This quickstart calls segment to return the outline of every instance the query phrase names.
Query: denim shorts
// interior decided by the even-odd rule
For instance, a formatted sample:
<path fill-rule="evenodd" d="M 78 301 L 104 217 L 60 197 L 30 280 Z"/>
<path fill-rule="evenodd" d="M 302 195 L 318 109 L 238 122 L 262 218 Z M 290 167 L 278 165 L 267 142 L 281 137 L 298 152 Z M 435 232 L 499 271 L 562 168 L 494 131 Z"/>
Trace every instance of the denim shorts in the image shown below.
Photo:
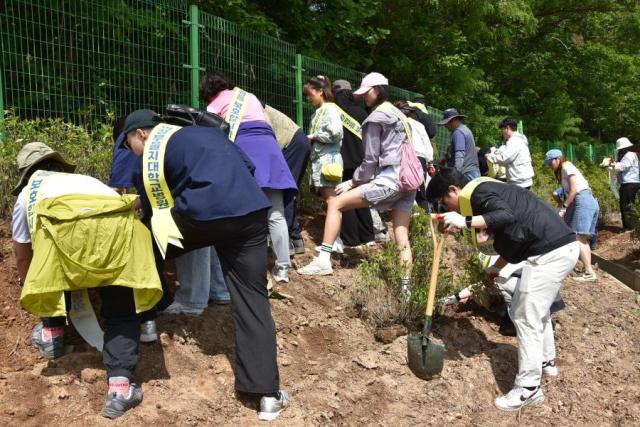
<path fill-rule="evenodd" d="M 564 219 L 570 228 L 577 234 L 593 236 L 596 232 L 596 228 L 599 214 L 599 205 L 597 201 L 593 196 L 591 190 L 587 189 L 581 191 L 577 194 L 575 199 L 567 209 Z"/>
<path fill-rule="evenodd" d="M 380 211 L 397 210 L 410 213 L 415 200 L 416 192 L 414 191 L 405 193 L 395 190 L 384 185 L 373 182 L 369 182 L 359 187 L 361 197 L 368 203 L 370 208 L 374 208 Z"/>

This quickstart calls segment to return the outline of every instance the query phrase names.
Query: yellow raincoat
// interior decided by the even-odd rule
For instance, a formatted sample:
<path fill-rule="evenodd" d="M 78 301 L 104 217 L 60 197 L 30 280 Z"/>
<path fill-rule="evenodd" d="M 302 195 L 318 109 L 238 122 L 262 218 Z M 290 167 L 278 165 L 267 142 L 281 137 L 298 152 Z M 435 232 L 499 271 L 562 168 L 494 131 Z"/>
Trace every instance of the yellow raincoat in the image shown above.
<path fill-rule="evenodd" d="M 22 306 L 32 314 L 42 317 L 65 316 L 67 311 L 63 292 L 112 285 L 132 287 L 137 312 L 149 310 L 158 302 L 162 295 L 162 290 L 154 259 L 150 232 L 135 216 L 132 206 L 136 196 L 105 196 L 81 194 L 71 194 L 54 198 L 35 200 L 32 209 L 33 219 L 30 223 L 33 255 L 20 299 Z M 45 180 L 52 173 L 38 174 L 32 176 L 29 185 L 35 177 Z"/>

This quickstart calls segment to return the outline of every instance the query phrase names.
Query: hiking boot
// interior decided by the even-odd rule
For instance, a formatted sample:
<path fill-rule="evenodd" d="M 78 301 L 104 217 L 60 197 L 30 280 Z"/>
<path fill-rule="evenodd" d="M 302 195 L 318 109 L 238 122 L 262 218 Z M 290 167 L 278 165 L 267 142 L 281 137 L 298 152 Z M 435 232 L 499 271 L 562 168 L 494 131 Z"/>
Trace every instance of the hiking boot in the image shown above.
<path fill-rule="evenodd" d="M 584 273 L 582 274 L 574 277 L 574 280 L 581 282 L 592 282 L 597 280 L 597 277 L 595 273 Z"/>
<path fill-rule="evenodd" d="M 556 366 L 555 365 L 555 359 L 552 359 L 548 361 L 543 361 L 542 366 L 542 374 L 545 375 L 549 376 L 554 377 L 558 375 L 558 370 Z"/>
<path fill-rule="evenodd" d="M 63 337 L 64 331 L 63 327 L 49 327 L 45 328 L 42 323 L 39 323 L 33 327 L 31 335 L 32 344 L 37 348 L 42 356 L 48 360 L 52 360 L 62 356 L 64 353 L 64 342 Z"/>
<path fill-rule="evenodd" d="M 276 282 L 289 282 L 289 267 L 285 265 L 275 265 L 272 271 L 272 274 Z"/>
<path fill-rule="evenodd" d="M 211 298 L 210 301 L 211 302 L 216 305 L 228 305 L 232 302 L 231 301 L 230 299 L 225 299 Z"/>
<path fill-rule="evenodd" d="M 305 249 L 304 242 L 302 239 L 297 239 L 293 240 L 290 240 L 290 256 L 293 256 L 299 254 L 303 254 L 305 253 Z"/>
<path fill-rule="evenodd" d="M 264 420 L 268 421 L 275 420 L 279 415 L 289 404 L 290 398 L 287 392 L 283 390 L 281 390 L 277 393 L 277 397 L 273 397 L 263 396 L 260 400 L 260 408 L 258 416 L 259 420 Z"/>
<path fill-rule="evenodd" d="M 182 314 L 192 316 L 198 316 L 203 313 L 204 309 L 200 309 L 187 306 L 175 300 L 171 305 L 169 305 L 166 309 L 162 311 L 162 314 L 175 315 L 180 315 Z"/>
<path fill-rule="evenodd" d="M 297 270 L 298 273 L 302 275 L 329 275 L 333 273 L 333 270 L 330 261 L 325 262 L 321 262 L 319 257 L 315 257 L 311 263 Z"/>
<path fill-rule="evenodd" d="M 344 252 L 344 246 L 342 241 L 339 237 L 334 243 L 332 247 L 332 252 L 334 253 L 343 254 Z M 320 245 L 315 247 L 315 252 L 319 252 L 321 251 L 321 247 Z"/>
<path fill-rule="evenodd" d="M 156 323 L 154 320 L 150 320 L 141 323 L 141 329 L 140 342 L 145 343 L 149 343 L 157 341 L 158 339 Z"/>
<path fill-rule="evenodd" d="M 143 398 L 143 394 L 140 386 L 134 383 L 129 383 L 128 379 L 124 377 L 113 377 L 109 379 L 110 390 L 115 380 L 125 382 L 128 384 L 128 391 L 124 393 L 117 391 L 108 391 L 106 403 L 102 412 L 102 416 L 107 418 L 114 419 L 124 415 L 125 412 L 141 403 Z"/>
<path fill-rule="evenodd" d="M 504 411 L 516 411 L 525 406 L 541 404 L 544 400 L 544 394 L 539 386 L 532 390 L 530 390 L 524 387 L 520 387 L 516 386 L 507 394 L 495 399 L 494 403 L 497 408 Z"/>

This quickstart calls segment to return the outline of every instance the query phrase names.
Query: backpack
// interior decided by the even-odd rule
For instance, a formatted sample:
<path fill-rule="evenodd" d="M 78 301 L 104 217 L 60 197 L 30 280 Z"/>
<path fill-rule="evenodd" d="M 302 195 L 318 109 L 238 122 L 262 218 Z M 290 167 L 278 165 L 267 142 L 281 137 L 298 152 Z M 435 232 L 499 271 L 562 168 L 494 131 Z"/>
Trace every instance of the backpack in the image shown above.
<path fill-rule="evenodd" d="M 166 113 L 158 118 L 162 122 L 183 127 L 193 125 L 218 128 L 222 130 L 225 134 L 229 135 L 229 125 L 223 118 L 216 114 L 211 112 L 199 110 L 189 106 L 181 104 L 168 104 L 166 108 Z"/>
<path fill-rule="evenodd" d="M 405 131 L 406 137 L 401 146 L 401 158 L 399 174 L 399 190 L 402 192 L 412 192 L 418 190 L 424 182 L 424 173 L 422 165 L 416 155 L 412 145 L 412 141 L 411 131 L 407 121 L 403 114 L 396 108 L 392 104 L 385 102 L 380 107 L 395 114 L 403 125 Z"/>

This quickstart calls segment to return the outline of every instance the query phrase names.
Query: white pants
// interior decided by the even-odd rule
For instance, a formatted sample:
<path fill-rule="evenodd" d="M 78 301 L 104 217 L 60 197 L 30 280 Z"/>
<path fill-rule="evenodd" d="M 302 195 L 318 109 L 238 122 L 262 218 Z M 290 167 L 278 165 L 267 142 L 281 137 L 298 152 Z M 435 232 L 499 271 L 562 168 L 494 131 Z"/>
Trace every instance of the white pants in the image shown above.
<path fill-rule="evenodd" d="M 518 280 L 510 280 L 500 285 L 503 294 L 510 294 L 511 286 L 515 283 L 512 294 L 509 314 L 516 328 L 518 343 L 518 359 L 519 367 L 515 382 L 515 386 L 528 387 L 539 386 L 541 377 L 542 363 L 555 358 L 555 345 L 550 313 L 550 308 L 559 293 L 560 286 L 565 278 L 573 269 L 577 261 L 579 253 L 579 246 L 576 241 L 544 254 L 528 258 L 522 269 L 522 277 Z"/>
<path fill-rule="evenodd" d="M 268 198 L 272 206 L 268 212 L 268 225 L 273 251 L 276 257 L 276 265 L 290 266 L 289 241 L 288 229 L 284 212 L 283 194 L 284 190 L 278 190 L 263 188 L 263 191 Z"/>

